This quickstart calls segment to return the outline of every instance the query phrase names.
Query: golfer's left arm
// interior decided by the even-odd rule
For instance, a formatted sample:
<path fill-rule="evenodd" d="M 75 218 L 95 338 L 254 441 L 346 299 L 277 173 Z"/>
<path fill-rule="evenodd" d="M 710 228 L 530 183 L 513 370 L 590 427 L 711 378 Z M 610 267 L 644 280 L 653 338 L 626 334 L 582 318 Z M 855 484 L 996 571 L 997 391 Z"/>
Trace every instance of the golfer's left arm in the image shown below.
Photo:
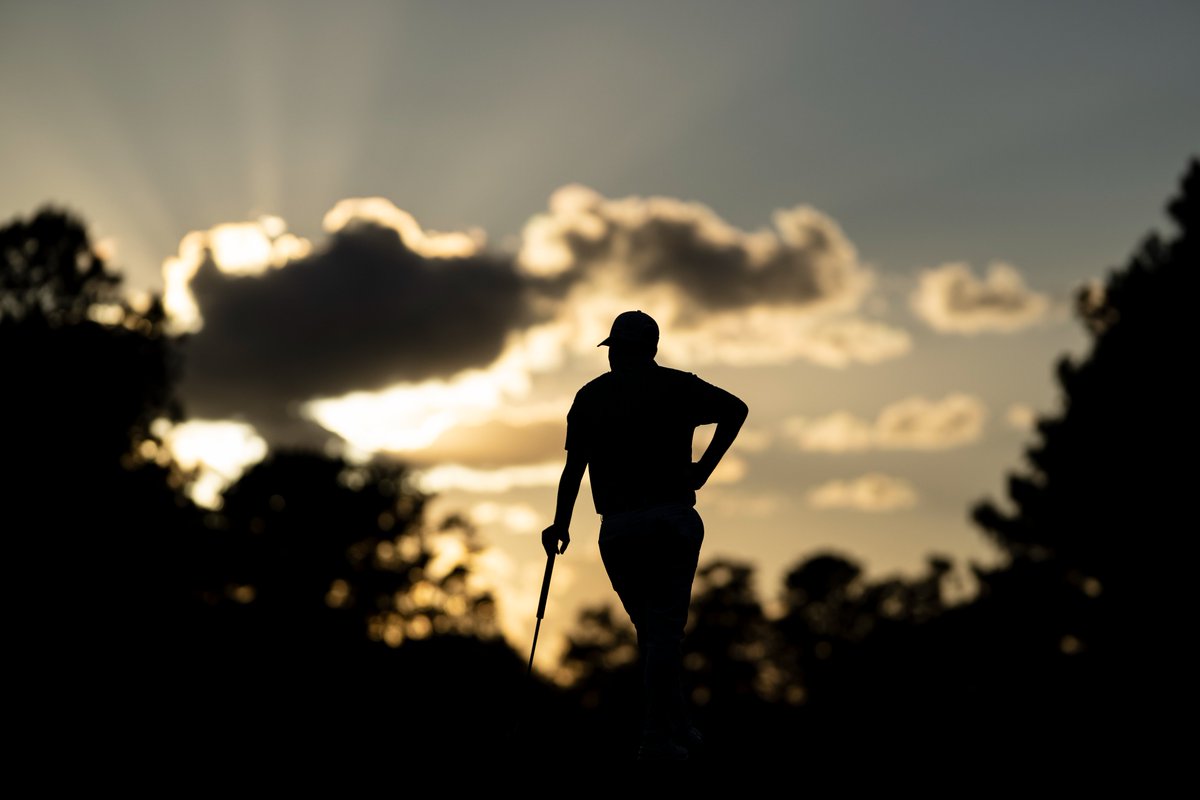
<path fill-rule="evenodd" d="M 696 490 L 702 488 L 737 436 L 748 415 L 748 407 L 744 401 L 723 389 L 714 387 L 718 399 L 717 426 L 710 444 L 698 462 L 693 465 L 692 488 Z"/>
<path fill-rule="evenodd" d="M 569 527 L 583 474 L 587 466 L 587 458 L 576 450 L 568 450 L 566 463 L 560 478 L 557 495 L 554 523 L 542 532 L 542 542 L 548 556 L 554 553 L 564 553 L 570 541 Z"/>

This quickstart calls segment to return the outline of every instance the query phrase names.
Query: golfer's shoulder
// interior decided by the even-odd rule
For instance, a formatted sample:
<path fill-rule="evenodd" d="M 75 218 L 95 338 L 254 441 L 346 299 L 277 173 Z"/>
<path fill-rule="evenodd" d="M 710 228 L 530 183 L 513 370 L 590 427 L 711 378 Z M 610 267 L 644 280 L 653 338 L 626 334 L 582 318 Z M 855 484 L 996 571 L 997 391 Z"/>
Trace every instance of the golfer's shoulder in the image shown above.
<path fill-rule="evenodd" d="M 668 367 L 660 366 L 656 372 L 660 381 L 678 391 L 691 392 L 712 388 L 712 385 L 694 373 Z"/>
<path fill-rule="evenodd" d="M 581 407 L 596 402 L 612 392 L 612 373 L 608 372 L 600 375 L 586 383 L 577 390 L 574 400 L 574 407 Z"/>
<path fill-rule="evenodd" d="M 678 383 L 690 383 L 699 377 L 694 373 L 659 365 L 655 371 L 656 376 L 663 381 Z"/>
<path fill-rule="evenodd" d="M 607 389 L 611 387 L 613 377 L 611 372 L 606 372 L 601 374 L 584 384 L 577 392 L 576 396 L 591 396 L 602 393 Z"/>

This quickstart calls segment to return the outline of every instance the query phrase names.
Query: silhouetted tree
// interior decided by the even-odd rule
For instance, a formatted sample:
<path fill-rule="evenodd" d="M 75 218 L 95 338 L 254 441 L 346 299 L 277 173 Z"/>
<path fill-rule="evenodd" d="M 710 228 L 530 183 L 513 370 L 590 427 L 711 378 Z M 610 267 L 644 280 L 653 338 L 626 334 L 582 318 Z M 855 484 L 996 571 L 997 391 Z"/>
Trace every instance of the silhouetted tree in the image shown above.
<path fill-rule="evenodd" d="M 172 471 L 150 426 L 155 419 L 177 420 L 182 414 L 172 383 L 179 365 L 171 342 L 163 333 L 164 309 L 156 299 L 137 310 L 120 294 L 121 275 L 110 271 L 92 246 L 83 223 L 68 212 L 45 208 L 28 221 L 16 220 L 0 229 L 0 358 L 5 376 L 0 388 L 0 417 L 6 426 L 0 468 L 4 489 L 5 530 L 18 608 L 19 633 L 42 672 L 60 668 L 63 651 L 104 653 L 87 675 L 104 674 L 113 654 L 128 646 L 149 607 L 138 598 L 153 591 L 163 552 L 150 544 L 180 524 L 188 504 L 170 484 Z M 68 691 L 81 677 L 74 673 L 63 685 Z"/>
<path fill-rule="evenodd" d="M 845 648 L 862 640 L 873 629 L 875 619 L 863 605 L 864 583 L 861 568 L 843 557 L 825 552 L 809 558 L 790 571 L 784 578 L 784 612 L 775 625 L 781 641 L 776 657 L 781 671 L 780 678 L 771 683 L 772 693 L 779 699 L 796 703 L 836 703 L 837 698 L 829 695 L 830 672 L 834 667 L 834 654 L 841 656 Z"/>
<path fill-rule="evenodd" d="M 10 522 L 27 541 L 56 546 L 57 553 L 78 555 L 114 544 L 111 528 L 120 520 L 123 536 L 129 538 L 128 522 L 146 513 L 157 514 L 162 503 L 173 504 L 176 498 L 166 483 L 169 463 L 150 427 L 155 419 L 178 421 L 183 412 L 173 390 L 180 364 L 173 343 L 164 333 L 164 309 L 156 297 L 144 308 L 135 310 L 119 291 L 121 280 L 94 251 L 82 222 L 67 212 L 43 208 L 29 222 L 17 220 L 0 229 L 0 350 L 5 376 L 0 402 L 6 433 L 2 462 Z M 161 490 L 152 510 L 143 489 Z M 138 504 L 127 503 L 129 491 L 142 498 Z"/>
<path fill-rule="evenodd" d="M 20 321 L 37 316 L 52 325 L 67 325 L 83 322 L 96 304 L 121 304 L 120 275 L 110 271 L 103 259 L 92 247 L 89 236 L 81 220 L 64 210 L 45 207 L 27 221 L 16 219 L 0 230 L 0 250 L 3 254 L 4 269 L 0 276 L 0 318 Z"/>
<path fill-rule="evenodd" d="M 413 487 L 403 464 L 380 460 L 355 466 L 337 458 L 305 451 L 279 450 L 257 464 L 224 493 L 221 511 L 209 513 L 203 548 L 193 561 L 195 587 L 203 608 L 222 612 L 218 635 L 228 635 L 240 626 L 247 634 L 247 644 L 263 652 L 320 653 L 373 641 L 395 648 L 408 639 L 425 639 L 438 634 L 459 634 L 490 638 L 498 636 L 492 596 L 468 587 L 469 554 L 477 549 L 473 532 L 460 518 L 449 518 L 441 531 L 429 530 L 425 514 L 426 495 Z M 436 554 L 430 539 L 440 533 L 463 543 L 461 553 Z"/>
<path fill-rule="evenodd" d="M 817 553 L 796 566 L 784 578 L 781 615 L 773 621 L 771 680 L 763 685 L 770 700 L 795 707 L 793 739 L 830 757 L 837 754 L 838 742 L 853 741 L 858 753 L 883 754 L 894 734 L 884 731 L 904 729 L 903 739 L 910 740 L 926 726 L 925 720 L 936 703 L 935 697 L 950 690 L 929 641 L 930 624 L 946 613 L 945 588 L 952 565 L 945 557 L 929 556 L 925 573 L 909 580 L 895 576 L 869 582 L 858 564 L 835 553 Z"/>
<path fill-rule="evenodd" d="M 220 730 L 240 719 L 302 748 L 342 747 L 344 743 L 326 741 L 324 730 L 345 728 L 403 748 L 434 747 L 437 737 L 462 735 L 466 725 L 495 734 L 511 720 L 510 693 L 519 686 L 519 659 L 498 633 L 493 597 L 469 584 L 470 555 L 478 549 L 472 530 L 456 516 L 433 528 L 425 515 L 427 496 L 412 486 L 405 466 L 381 458 L 361 465 L 317 453 L 286 449 L 272 452 L 225 491 L 221 508 L 206 515 L 206 530 L 194 538 L 190 569 L 194 597 L 187 614 L 186 674 L 195 689 L 179 703 L 179 714 L 205 730 Z"/>
<path fill-rule="evenodd" d="M 637 646 L 636 632 L 623 609 L 609 605 L 581 609 L 575 626 L 567 636 L 567 645 L 560 663 L 557 679 L 570 685 L 559 713 L 560 723 L 574 728 L 568 736 L 579 739 L 577 746 L 602 759 L 629 760 L 643 717 L 643 674 Z M 581 724 L 580 713 L 586 721 Z"/>
<path fill-rule="evenodd" d="M 567 637 L 567 647 L 563 655 L 560 666 L 566 680 L 587 688 L 581 699 L 584 706 L 590 708 L 598 707 L 610 693 L 601 691 L 597 684 L 608 674 L 614 673 L 638 660 L 636 631 L 626 618 L 618 619 L 623 612 L 615 612 L 610 605 L 582 609 L 575 627 Z"/>
<path fill-rule="evenodd" d="M 467 732 L 493 737 L 512 719 L 511 692 L 521 684 L 521 660 L 497 634 L 493 599 L 468 583 L 473 534 L 459 517 L 432 529 L 425 515 L 426 497 L 411 486 L 403 466 L 382 460 L 358 466 L 311 452 L 276 452 L 226 491 L 220 510 L 199 510 L 183 493 L 190 475 L 179 469 L 154 433 L 156 421 L 184 419 L 174 391 L 181 364 L 158 297 L 135 307 L 121 292 L 121 276 L 107 268 L 77 217 L 48 208 L 0 229 L 0 415 L 6 428 L 0 456 L 11 612 L 5 639 L 10 679 L 20 688 L 25 716 L 10 720 L 30 738 L 81 739 L 93 754 L 117 744 L 123 751 L 204 757 L 242 741 L 367 757 L 374 748 L 445 750 L 445 740 Z"/>
<path fill-rule="evenodd" d="M 697 571 L 685 643 L 684 666 L 691 689 L 691 702 L 702 709 L 718 696 L 730 705 L 742 699 L 755 698 L 760 669 L 769 654 L 768 628 L 762 607 L 753 588 L 753 567 L 749 564 L 722 559 L 701 566 Z"/>
<path fill-rule="evenodd" d="M 1053 716 L 1095 721 L 1109 732 L 1127 714 L 1145 714 L 1158 704 L 1176 699 L 1180 690 L 1181 646 L 1189 623 L 1183 612 L 1190 581 L 1184 544 L 1196 516 L 1189 494 L 1195 445 L 1188 363 L 1200 243 L 1200 161 L 1192 158 L 1179 194 L 1166 208 L 1179 233 L 1169 241 L 1150 233 L 1123 269 L 1111 271 L 1106 280 L 1078 290 L 1074 310 L 1092 338 L 1091 351 L 1078 360 L 1063 356 L 1056 367 L 1064 405 L 1060 414 L 1043 416 L 1036 422 L 1039 440 L 1028 446 L 1026 471 L 1008 476 L 1009 511 L 988 500 L 975 506 L 972 518 L 1011 556 L 1010 566 L 980 573 L 983 586 L 977 612 L 992 619 L 997 637 L 1010 646 L 1004 660 L 1011 668 L 1000 680 L 1018 686 L 1027 701 Z"/>
<path fill-rule="evenodd" d="M 0 230 L 0 351 L 3 355 L 6 381 L 2 396 L 11 438 L 5 444 L 9 464 L 27 459 L 57 460 L 68 454 L 90 476 L 96 468 L 107 470 L 153 437 L 149 427 L 158 416 L 174 422 L 183 416 L 174 389 L 180 366 L 178 354 L 163 329 L 165 314 L 159 298 L 153 296 L 145 309 L 135 309 L 120 291 L 122 275 L 111 271 L 94 250 L 82 221 L 67 212 L 46 208 L 27 222 L 18 219 Z M 155 448 L 147 447 L 141 454 L 153 453 Z"/>

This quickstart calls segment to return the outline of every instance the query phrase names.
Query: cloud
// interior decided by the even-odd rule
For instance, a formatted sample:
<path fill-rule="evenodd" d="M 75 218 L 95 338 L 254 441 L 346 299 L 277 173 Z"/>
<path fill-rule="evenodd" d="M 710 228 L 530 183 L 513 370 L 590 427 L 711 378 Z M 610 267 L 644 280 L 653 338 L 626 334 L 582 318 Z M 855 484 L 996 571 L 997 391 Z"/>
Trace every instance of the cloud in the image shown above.
<path fill-rule="evenodd" d="M 550 198 L 548 212 L 534 216 L 525 227 L 518 262 L 527 273 L 546 276 L 571 276 L 574 281 L 588 282 L 597 275 L 610 282 L 615 273 L 623 283 L 640 288 L 668 285 L 680 294 L 679 323 L 698 324 L 707 313 L 761 305 L 831 307 L 841 310 L 855 309 L 871 284 L 871 274 L 858 263 L 856 250 L 834 221 L 809 205 L 777 210 L 773 216 L 774 228 L 745 232 L 727 223 L 705 205 L 666 197 L 629 197 L 608 200 L 587 187 L 575 184 L 558 189 Z"/>
<path fill-rule="evenodd" d="M 808 349 L 802 354 L 813 362 L 826 366 L 841 367 L 855 361 L 867 364 L 874 364 L 906 354 L 911 348 L 911 338 L 907 332 L 881 323 L 854 317 L 848 317 L 817 324 L 810 333 Z"/>
<path fill-rule="evenodd" d="M 905 354 L 912 346 L 907 332 L 853 315 L 874 283 L 874 273 L 859 261 L 856 249 L 834 221 L 808 205 L 775 211 L 771 228 L 744 231 L 730 224 L 705 205 L 667 197 L 627 197 L 611 200 L 582 185 L 568 185 L 552 194 L 547 212 L 533 216 L 523 230 L 517 264 L 526 274 L 543 278 L 562 291 L 560 318 L 565 324 L 567 349 L 587 354 L 606 336 L 613 317 L 630 308 L 639 308 L 654 316 L 663 332 L 659 347 L 662 356 L 679 367 L 717 363 L 738 365 L 777 364 L 803 359 L 831 367 L 877 362 Z"/>
<path fill-rule="evenodd" d="M 742 426 L 732 446 L 735 451 L 750 453 L 759 453 L 767 450 L 771 443 L 773 438 L 770 431 L 760 429 L 750 426 Z M 715 425 L 712 430 L 715 434 Z"/>
<path fill-rule="evenodd" d="M 839 453 L 881 449 L 939 450 L 961 446 L 980 439 L 986 417 L 986 408 L 979 398 L 957 392 L 940 400 L 931 401 L 921 397 L 911 397 L 891 404 L 882 409 L 873 423 L 843 410 L 817 418 L 791 417 L 783 422 L 783 433 L 802 450 Z"/>
<path fill-rule="evenodd" d="M 741 428 L 731 447 L 733 451 L 745 453 L 761 453 L 768 449 L 772 443 L 773 435 L 769 430 L 761 429 L 748 425 Z M 716 429 L 715 423 L 698 427 L 695 431 L 693 437 L 693 459 L 698 460 L 707 449 L 711 442 Z"/>
<path fill-rule="evenodd" d="M 201 327 L 200 312 L 190 284 L 206 261 L 210 261 L 224 273 L 243 276 L 260 275 L 273 268 L 278 269 L 292 261 L 307 256 L 312 250 L 310 241 L 286 232 L 286 225 L 280 217 L 262 216 L 257 221 L 219 224 L 208 230 L 189 232 L 181 241 L 177 254 L 166 259 L 163 265 L 164 303 L 173 332 L 195 332 Z"/>
<path fill-rule="evenodd" d="M 477 227 L 465 232 L 441 232 L 423 229 L 412 215 L 397 207 L 385 198 L 372 197 L 368 198 L 349 198 L 341 200 L 323 218 L 323 228 L 330 233 L 336 233 L 364 223 L 395 231 L 409 250 L 425 258 L 464 258 L 477 255 L 483 250 L 486 240 L 484 232 Z"/>
<path fill-rule="evenodd" d="M 1011 428 L 1023 432 L 1032 431 L 1036 425 L 1037 415 L 1035 410 L 1031 407 L 1022 403 L 1014 403 L 1008 409 L 1006 413 L 1006 421 Z"/>
<path fill-rule="evenodd" d="M 565 458 L 565 415 L 556 421 L 522 425 L 516 425 L 501 421 L 490 421 L 475 425 L 465 425 L 449 429 L 426 447 L 414 450 L 394 453 L 415 466 L 453 463 L 478 469 L 494 469 L 507 466 L 543 463 L 552 458 Z"/>
<path fill-rule="evenodd" d="M 380 388 L 393 383 L 448 375 L 489 364 L 501 354 L 509 332 L 527 327 L 537 319 L 522 280 L 505 260 L 488 256 L 429 258 L 409 249 L 396 231 L 365 223 L 340 230 L 325 248 L 284 267 L 248 279 L 221 270 L 207 258 L 189 284 L 203 317 L 203 328 L 187 341 L 188 366 L 206 395 L 231 405 L 228 391 L 266 393 L 289 399 L 336 395 L 357 388 Z"/>
<path fill-rule="evenodd" d="M 226 487 L 240 478 L 246 468 L 264 458 L 267 452 L 267 443 L 251 426 L 233 421 L 193 419 L 173 426 L 166 419 L 158 419 L 153 426 L 153 432 L 160 437 L 174 460 L 182 469 L 195 472 L 195 478 L 188 487 L 187 493 L 197 504 L 209 508 L 219 508 L 221 504 L 220 494 Z"/>
<path fill-rule="evenodd" d="M 527 274 L 542 277 L 563 289 L 564 319 L 571 319 L 570 348 L 585 353 L 604 337 L 615 314 L 635 306 L 654 316 L 663 331 L 659 353 L 680 366 L 714 363 L 742 365 L 775 364 L 802 359 L 840 368 L 854 362 L 873 363 L 905 354 L 911 347 L 907 332 L 852 316 L 874 284 L 874 273 L 858 259 L 857 250 L 834 221 L 809 205 L 778 210 L 772 216 L 773 227 L 746 231 L 729 224 L 704 204 L 665 197 L 627 197 L 609 200 L 585 186 L 569 185 L 552 194 L 547 212 L 533 216 L 523 230 L 518 265 Z"/>
<path fill-rule="evenodd" d="M 775 492 L 763 491 L 754 492 L 735 489 L 718 489 L 705 491 L 704 505 L 722 515 L 739 518 L 764 518 L 774 516 L 788 506 L 790 500 L 787 496 Z"/>
<path fill-rule="evenodd" d="M 282 218 L 268 217 L 191 232 L 164 265 L 167 307 L 174 327 L 187 333 L 181 393 L 190 416 L 250 423 L 271 443 L 327 447 L 340 438 L 359 451 L 415 454 L 440 442 L 439 456 L 464 466 L 497 466 L 466 439 L 474 428 L 522 463 L 531 463 L 549 435 L 543 429 L 516 432 L 490 425 L 500 410 L 529 396 L 534 375 L 593 354 L 617 313 L 637 306 L 655 315 L 664 333 L 660 352 L 675 367 L 710 363 L 773 364 L 802 359 L 832 367 L 878 362 L 908 353 L 912 343 L 907 332 L 854 316 L 874 278 L 836 223 L 808 205 L 778 210 L 771 228 L 740 231 L 703 205 L 664 197 L 607 199 L 579 185 L 555 191 L 547 210 L 526 224 L 518 252 L 488 251 L 481 230 L 438 232 L 423 229 L 411 215 L 379 197 L 341 200 L 323 219 L 329 238 L 318 246 L 289 233 Z M 516 447 L 519 434 L 533 434 L 533 439 Z"/>
<path fill-rule="evenodd" d="M 492 395 L 513 388 L 511 362 L 487 392 L 478 387 L 497 375 L 471 378 L 467 371 L 493 369 L 516 340 L 532 332 L 545 314 L 535 309 L 538 286 L 516 271 L 511 258 L 480 253 L 479 235 L 423 233 L 411 217 L 383 200 L 343 201 L 325 218 L 332 237 L 318 251 L 294 244 L 276 217 L 192 233 L 181 243 L 180 254 L 163 265 L 174 321 L 193 331 L 184 344 L 186 367 L 181 389 L 192 416 L 246 419 L 272 439 L 318 443 L 320 427 L 345 435 L 326 419 L 336 415 L 326 406 L 306 406 L 306 401 L 360 392 L 389 389 L 453 375 L 477 394 Z M 458 418 L 444 416 L 445 425 L 424 421 L 423 434 L 429 441 Z M 440 402 L 454 394 L 456 386 L 442 387 Z M 438 394 L 438 387 L 421 387 L 426 395 Z M 528 381 L 527 368 L 518 379 Z"/>
<path fill-rule="evenodd" d="M 503 493 L 519 487 L 557 486 L 563 467 L 563 460 L 536 465 L 528 465 L 489 470 L 471 468 L 458 465 L 439 466 L 420 471 L 414 478 L 421 491 L 435 494 L 454 489 L 478 493 Z"/>
<path fill-rule="evenodd" d="M 845 411 L 840 411 L 813 419 L 801 417 L 792 417 L 785 420 L 783 424 L 784 434 L 794 441 L 802 450 L 829 452 L 851 452 L 867 450 L 874 444 L 875 434 L 873 424 Z"/>
<path fill-rule="evenodd" d="M 471 521 L 480 526 L 500 526 L 515 534 L 528 534 L 538 532 L 546 523 L 543 516 L 527 503 L 507 504 L 486 501 L 473 505 L 468 513 Z"/>
<path fill-rule="evenodd" d="M 1003 262 L 991 262 L 985 280 L 977 280 L 966 263 L 956 262 L 923 271 L 919 277 L 917 288 L 910 297 L 911 306 L 915 314 L 934 329 L 944 333 L 974 334 L 981 332 L 1013 332 L 1027 327 L 1039 321 L 1046 315 L 1050 305 L 1048 297 L 1027 289 L 1019 272 L 1012 266 Z"/>
<path fill-rule="evenodd" d="M 728 484 L 735 484 L 741 482 L 748 472 L 749 467 L 746 461 L 731 452 L 727 452 L 723 457 L 708 479 L 706 486 Z"/>
<path fill-rule="evenodd" d="M 532 372 L 547 369 L 540 327 L 512 335 L 503 355 L 486 369 L 463 372 L 450 379 L 399 384 L 373 392 L 354 392 L 341 397 L 313 400 L 301 406 L 300 413 L 346 440 L 354 449 L 367 453 L 385 450 L 414 464 L 454 462 L 484 468 L 534 462 L 561 456 L 565 435 L 565 420 L 572 398 L 567 396 L 548 401 L 528 402 Z"/>
<path fill-rule="evenodd" d="M 911 348 L 911 338 L 907 332 L 876 322 L 854 317 L 825 318 L 802 309 L 777 309 L 763 306 L 736 313 L 721 314 L 710 317 L 703 327 L 673 331 L 660 341 L 659 352 L 676 363 L 694 365 L 721 363 L 743 366 L 780 364 L 802 359 L 830 368 L 844 368 L 855 362 L 871 364 L 905 355 Z"/>
<path fill-rule="evenodd" d="M 913 397 L 890 405 L 881 411 L 875 425 L 875 438 L 880 447 L 890 449 L 908 449 L 929 450 L 946 449 L 964 445 L 976 440 L 981 436 L 987 409 L 978 398 L 961 393 L 950 395 L 939 401 L 929 401 L 921 397 Z"/>
<path fill-rule="evenodd" d="M 905 480 L 878 473 L 871 473 L 849 480 L 832 480 L 811 489 L 806 495 L 809 506 L 820 509 L 843 509 L 870 512 L 882 512 L 905 509 L 917 505 L 917 495 L 915 489 Z"/>

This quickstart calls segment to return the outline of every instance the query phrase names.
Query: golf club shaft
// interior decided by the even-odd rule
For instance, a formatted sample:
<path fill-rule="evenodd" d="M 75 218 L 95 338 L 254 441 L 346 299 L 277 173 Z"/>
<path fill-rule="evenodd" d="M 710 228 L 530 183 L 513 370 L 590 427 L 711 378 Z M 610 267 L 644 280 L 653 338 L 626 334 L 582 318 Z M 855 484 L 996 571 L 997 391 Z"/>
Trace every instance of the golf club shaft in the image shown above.
<path fill-rule="evenodd" d="M 555 560 L 555 554 L 551 552 L 548 556 L 543 581 L 537 614 L 539 620 L 543 619 L 546 605 L 551 578 Z"/>
<path fill-rule="evenodd" d="M 527 673 L 531 675 L 535 651 L 541 622 L 544 617 L 545 610 L 555 557 L 555 555 L 552 551 L 548 556 L 541 591 L 537 613 L 537 618 Z"/>
<path fill-rule="evenodd" d="M 538 634 L 540 630 L 541 618 L 539 617 L 535 626 L 535 633 L 533 639 L 533 644 L 527 670 L 527 674 L 531 675 L 534 656 Z"/>

